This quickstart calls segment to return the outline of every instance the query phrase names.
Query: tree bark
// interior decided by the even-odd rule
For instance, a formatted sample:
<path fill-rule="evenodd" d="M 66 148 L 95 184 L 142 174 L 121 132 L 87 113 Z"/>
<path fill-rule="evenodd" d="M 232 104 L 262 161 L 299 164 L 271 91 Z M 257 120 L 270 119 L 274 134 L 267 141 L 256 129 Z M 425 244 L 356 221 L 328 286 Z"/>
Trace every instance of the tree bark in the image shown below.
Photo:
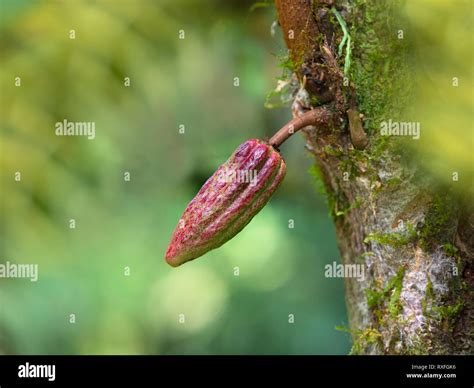
<path fill-rule="evenodd" d="M 332 112 L 332 119 L 323 126 L 305 128 L 307 147 L 315 156 L 316 165 L 327 192 L 329 205 L 335 224 L 342 261 L 346 265 L 363 265 L 366 277 L 361 281 L 356 278 L 345 278 L 347 307 L 354 354 L 467 354 L 473 351 L 474 310 L 473 305 L 474 212 L 468 201 L 443 188 L 434 189 L 436 181 L 426 175 L 420 178 L 419 169 L 413 162 L 409 165 L 404 162 L 403 151 L 394 142 L 379 135 L 379 123 L 401 107 L 389 96 L 397 90 L 396 81 L 412 70 L 403 64 L 404 50 L 385 37 L 397 10 L 382 1 L 373 2 L 320 0 L 276 0 L 279 21 L 295 74 L 303 87 L 294 96 L 293 115 L 298 116 L 311 107 L 324 106 Z M 343 31 L 335 16 L 334 7 L 350 27 L 351 42 L 350 73 L 342 72 L 348 60 L 338 49 L 343 37 Z"/>

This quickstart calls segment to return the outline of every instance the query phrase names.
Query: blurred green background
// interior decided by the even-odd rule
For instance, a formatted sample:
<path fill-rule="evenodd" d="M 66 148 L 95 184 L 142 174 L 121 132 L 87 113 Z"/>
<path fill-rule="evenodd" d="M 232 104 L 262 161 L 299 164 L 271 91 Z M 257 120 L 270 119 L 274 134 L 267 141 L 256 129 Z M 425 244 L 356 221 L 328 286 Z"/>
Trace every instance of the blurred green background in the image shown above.
<path fill-rule="evenodd" d="M 268 205 L 233 241 L 200 259 L 174 270 L 162 259 L 172 232 L 186 205 L 209 175 L 247 138 L 268 137 L 291 117 L 289 109 L 269 110 L 264 108 L 265 95 L 274 88 L 283 70 L 278 66 L 285 51 L 280 34 L 272 38 L 270 28 L 277 15 L 274 7 L 251 8 L 253 1 L 79 1 L 1 1 L 1 180 L 2 209 L 0 262 L 39 263 L 39 280 L 35 283 L 25 279 L 0 279 L 0 353 L 83 354 L 347 354 L 351 344 L 347 334 L 334 330 L 336 325 L 347 325 L 342 279 L 324 279 L 324 264 L 339 260 L 334 230 L 323 197 L 317 193 L 308 173 L 313 160 L 303 151 L 304 141 L 299 135 L 282 148 L 289 167 L 285 182 Z M 95 121 L 96 138 L 54 136 L 56 121 Z M 69 219 L 76 219 L 76 229 L 69 229 Z M 21 183 L 14 180 L 16 170 L 22 173 Z M 21 77 L 21 87 L 15 87 L 15 77 Z M 179 40 L 179 30 L 185 30 L 185 39 Z M 130 172 L 130 182 L 124 181 L 124 172 Z M 289 324 L 289 313 L 294 315 L 295 324 Z M 130 77 L 130 87 L 124 85 L 124 77 Z M 240 86 L 234 87 L 234 77 L 239 77 Z M 185 324 L 179 322 L 180 313 L 185 315 Z M 70 323 L 70 314 L 75 314 L 76 323 Z M 294 230 L 288 227 L 290 219 L 294 220 Z M 233 276 L 238 265 L 241 276 Z M 186 133 L 178 133 L 182 123 Z M 75 39 L 68 38 L 74 28 Z"/>

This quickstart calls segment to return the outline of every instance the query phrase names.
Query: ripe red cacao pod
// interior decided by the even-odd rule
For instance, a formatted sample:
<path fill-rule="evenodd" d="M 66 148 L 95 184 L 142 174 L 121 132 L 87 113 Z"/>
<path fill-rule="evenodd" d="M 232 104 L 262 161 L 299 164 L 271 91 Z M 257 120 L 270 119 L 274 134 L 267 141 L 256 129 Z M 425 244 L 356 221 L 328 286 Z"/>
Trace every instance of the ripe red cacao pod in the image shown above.
<path fill-rule="evenodd" d="M 272 146 L 265 142 L 257 139 L 251 139 L 240 145 L 227 161 L 219 167 L 216 171 L 205 183 L 186 208 L 174 231 L 165 256 L 166 260 L 170 265 L 175 267 L 201 256 L 207 252 L 219 247 L 239 233 L 265 205 L 283 180 L 286 168 L 285 163 L 279 152 Z"/>

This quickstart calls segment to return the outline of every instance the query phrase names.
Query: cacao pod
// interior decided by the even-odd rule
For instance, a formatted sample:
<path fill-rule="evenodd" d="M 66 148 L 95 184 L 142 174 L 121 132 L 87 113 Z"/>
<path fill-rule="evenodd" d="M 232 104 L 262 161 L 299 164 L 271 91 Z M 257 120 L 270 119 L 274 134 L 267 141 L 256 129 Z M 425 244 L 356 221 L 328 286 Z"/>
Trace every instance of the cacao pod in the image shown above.
<path fill-rule="evenodd" d="M 286 168 L 285 163 L 279 152 L 267 143 L 257 139 L 251 139 L 240 145 L 227 161 L 219 167 L 216 171 L 205 183 L 186 208 L 173 234 L 165 256 L 166 260 L 170 265 L 175 267 L 201 256 L 207 252 L 219 247 L 239 233 L 264 206 L 283 180 Z"/>

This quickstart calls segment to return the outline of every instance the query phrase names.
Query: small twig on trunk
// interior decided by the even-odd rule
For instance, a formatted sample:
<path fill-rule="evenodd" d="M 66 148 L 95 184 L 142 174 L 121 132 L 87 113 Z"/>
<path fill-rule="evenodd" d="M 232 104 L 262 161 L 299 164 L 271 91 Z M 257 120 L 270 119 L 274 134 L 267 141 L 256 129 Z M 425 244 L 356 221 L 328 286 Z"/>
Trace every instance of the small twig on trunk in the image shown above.
<path fill-rule="evenodd" d="M 331 112 L 327 108 L 323 107 L 317 107 L 300 116 L 293 119 L 284 126 L 270 138 L 269 143 L 271 145 L 275 148 L 277 148 L 296 132 L 301 129 L 310 125 L 318 126 L 319 125 L 324 125 L 328 124 L 331 116 Z"/>

